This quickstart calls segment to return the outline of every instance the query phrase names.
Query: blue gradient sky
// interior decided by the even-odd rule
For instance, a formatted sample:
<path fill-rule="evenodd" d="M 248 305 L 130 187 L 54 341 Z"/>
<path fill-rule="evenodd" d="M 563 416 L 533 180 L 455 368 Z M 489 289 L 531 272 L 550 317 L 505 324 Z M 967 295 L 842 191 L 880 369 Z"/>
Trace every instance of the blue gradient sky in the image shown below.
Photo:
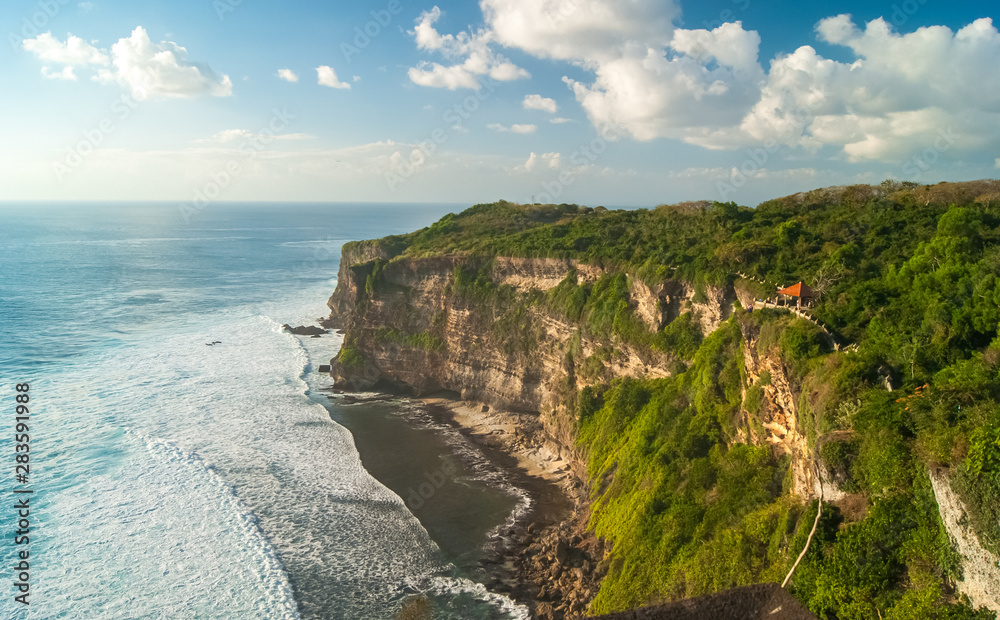
<path fill-rule="evenodd" d="M 0 8 L 5 44 L 0 54 L 2 141 L 0 145 L 0 200 L 168 200 L 201 205 L 214 200 L 405 201 L 479 202 L 499 199 L 639 206 L 696 199 L 733 200 L 750 206 L 764 199 L 826 185 L 901 179 L 924 183 L 998 176 L 1000 152 L 1000 37 L 991 21 L 997 5 L 984 2 L 801 2 L 748 0 L 695 3 L 646 0 L 484 0 L 480 3 L 393 1 L 276 3 L 259 0 L 182 0 L 174 2 L 11 0 Z M 281 68 L 295 73 L 296 83 L 279 78 Z"/>

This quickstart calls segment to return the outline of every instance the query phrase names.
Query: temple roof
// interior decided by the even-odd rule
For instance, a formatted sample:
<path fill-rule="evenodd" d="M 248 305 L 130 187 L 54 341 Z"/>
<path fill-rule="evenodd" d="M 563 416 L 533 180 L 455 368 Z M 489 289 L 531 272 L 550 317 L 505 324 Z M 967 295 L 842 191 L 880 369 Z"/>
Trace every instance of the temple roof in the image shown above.
<path fill-rule="evenodd" d="M 806 285 L 801 281 L 778 291 L 778 294 L 796 297 L 809 298 L 814 297 L 814 292 Z"/>

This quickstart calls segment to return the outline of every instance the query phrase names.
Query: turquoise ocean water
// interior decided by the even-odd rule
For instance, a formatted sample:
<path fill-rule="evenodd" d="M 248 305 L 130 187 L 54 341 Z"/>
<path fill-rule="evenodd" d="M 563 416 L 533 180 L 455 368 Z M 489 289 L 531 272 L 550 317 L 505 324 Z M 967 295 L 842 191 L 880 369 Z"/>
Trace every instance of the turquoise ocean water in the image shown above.
<path fill-rule="evenodd" d="M 333 419 L 362 419 L 367 433 L 378 432 L 362 409 L 339 408 L 318 392 L 330 380 L 313 371 L 337 352 L 339 337 L 301 338 L 281 331 L 281 323 L 310 324 L 327 313 L 325 302 L 335 287 L 340 247 L 346 241 L 408 231 L 425 226 L 455 207 L 447 205 L 212 205 L 186 222 L 174 204 L 0 204 L 0 526 L 0 617 L 42 619 L 202 618 L 279 619 L 308 618 L 390 619 L 406 598 L 422 591 L 432 599 L 439 619 L 526 617 L 523 609 L 470 578 L 476 547 L 524 501 L 516 492 L 455 459 L 447 441 L 404 423 L 406 403 L 379 404 L 376 412 L 392 422 L 384 431 L 394 459 L 385 465 L 397 494 L 365 471 L 350 432 Z M 30 383 L 30 472 L 28 486 L 16 485 L 14 454 L 15 384 Z M 446 471 L 448 479 L 425 526 L 409 510 L 402 491 Z M 15 545 L 15 488 L 32 488 L 29 545 Z M 15 603 L 18 551 L 30 550 L 30 606 Z M 447 506 L 475 505 L 481 509 L 467 519 Z"/>

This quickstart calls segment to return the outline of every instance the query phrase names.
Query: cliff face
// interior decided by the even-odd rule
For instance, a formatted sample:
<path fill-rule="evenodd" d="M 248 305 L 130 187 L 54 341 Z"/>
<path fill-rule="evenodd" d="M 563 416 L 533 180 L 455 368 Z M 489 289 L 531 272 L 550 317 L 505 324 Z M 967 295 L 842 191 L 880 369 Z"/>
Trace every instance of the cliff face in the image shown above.
<path fill-rule="evenodd" d="M 758 444 L 769 443 L 780 454 L 790 455 L 793 481 L 793 493 L 808 500 L 820 495 L 819 483 L 816 466 L 806 437 L 801 431 L 797 401 L 787 370 L 779 354 L 773 351 L 762 353 L 758 351 L 759 329 L 754 325 L 742 323 L 744 365 L 746 373 L 745 388 L 750 390 L 755 386 L 761 392 L 757 412 L 746 412 L 743 427 L 747 429 L 749 442 Z M 824 498 L 828 500 L 840 493 L 828 485 L 824 489 Z M 746 390 L 743 397 L 746 402 Z"/>
<path fill-rule="evenodd" d="M 667 377 L 677 358 L 651 349 L 589 336 L 580 325 L 545 309 L 541 303 L 526 307 L 517 329 L 530 341 L 531 349 L 515 346 L 492 328 L 498 312 L 454 293 L 454 269 L 468 266 L 468 258 L 444 257 L 391 261 L 378 274 L 377 287 L 365 287 L 377 263 L 391 257 L 379 247 L 348 245 L 343 255 L 336 290 L 328 303 L 332 311 L 329 323 L 346 331 L 346 342 L 362 354 L 363 361 L 350 365 L 336 359 L 331 362 L 337 387 L 356 390 L 384 387 L 404 388 L 418 395 L 446 391 L 498 408 L 538 414 L 546 432 L 555 440 L 582 479 L 583 465 L 575 453 L 572 417 L 567 405 L 579 388 L 615 377 Z M 806 500 L 818 496 L 817 469 L 799 422 L 796 397 L 779 354 L 758 354 L 756 327 L 742 324 L 746 389 L 757 384 L 762 393 L 759 410 L 745 415 L 743 439 L 758 444 L 770 443 L 778 453 L 791 455 L 795 493 Z M 711 333 L 733 313 L 734 290 L 707 286 L 699 295 L 691 284 L 668 279 L 651 287 L 637 278 L 629 278 L 629 302 L 636 316 L 653 332 L 686 312 L 694 312 L 703 334 Z M 607 273 L 604 269 L 567 259 L 496 258 L 489 266 L 489 279 L 523 294 L 526 305 L 531 294 L 549 291 L 574 271 L 579 283 L 594 283 Z M 838 492 L 826 480 L 825 497 Z"/>
<path fill-rule="evenodd" d="M 948 472 L 939 468 L 931 468 L 929 474 L 942 522 L 955 549 L 962 558 L 962 578 L 957 584 L 958 591 L 968 596 L 974 605 L 985 607 L 993 611 L 1000 612 L 1000 564 L 994 556 L 982 546 L 977 535 L 970 526 L 966 508 L 956 493 L 952 490 Z"/>
<path fill-rule="evenodd" d="M 566 405 L 568 396 L 586 385 L 619 376 L 642 377 L 667 377 L 677 357 L 651 349 L 590 336 L 581 326 L 537 302 L 537 296 L 555 287 L 574 271 L 579 284 L 594 283 L 607 273 L 603 268 L 562 259 L 497 258 L 486 266 L 490 280 L 498 287 L 510 287 L 519 297 L 524 310 L 516 314 L 510 338 L 496 332 L 496 321 L 510 321 L 511 314 L 454 293 L 454 269 L 470 266 L 469 259 L 445 257 L 391 261 L 381 267 L 380 263 L 391 256 L 379 247 L 348 244 L 343 252 L 336 291 L 328 302 L 331 312 L 330 325 L 346 330 L 345 342 L 364 358 L 348 365 L 342 360 L 333 360 L 333 375 L 339 387 L 360 390 L 381 386 L 404 387 L 419 395 L 444 390 L 497 408 L 538 413 L 547 432 L 564 446 L 573 446 L 573 429 Z M 685 312 L 696 311 L 704 334 L 713 330 L 732 313 L 732 292 L 707 286 L 700 296 L 688 283 L 669 279 L 651 287 L 635 278 L 629 278 L 629 305 L 652 332 Z"/>

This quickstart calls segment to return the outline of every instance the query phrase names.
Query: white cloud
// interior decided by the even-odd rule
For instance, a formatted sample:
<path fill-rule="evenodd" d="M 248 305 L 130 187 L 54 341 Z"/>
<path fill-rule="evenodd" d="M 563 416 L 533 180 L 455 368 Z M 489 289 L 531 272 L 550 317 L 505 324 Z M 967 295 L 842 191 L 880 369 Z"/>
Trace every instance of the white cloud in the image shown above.
<path fill-rule="evenodd" d="M 599 62 L 621 56 L 624 48 L 632 45 L 662 47 L 669 42 L 673 29 L 673 20 L 680 15 L 679 6 L 671 0 L 549 0 L 480 0 L 485 19 L 495 40 L 502 45 L 518 48 L 540 57 L 583 62 Z"/>
<path fill-rule="evenodd" d="M 70 67 L 76 66 L 81 67 L 92 65 L 106 65 L 109 61 L 108 56 L 79 37 L 69 34 L 65 42 L 60 41 L 49 32 L 39 34 L 36 38 L 24 40 L 22 44 L 24 49 L 32 53 L 41 60 L 47 63 L 60 64 Z"/>
<path fill-rule="evenodd" d="M 143 27 L 137 26 L 128 38 L 122 38 L 112 46 L 109 54 L 70 34 L 64 43 L 47 33 L 24 41 L 23 46 L 45 63 L 64 65 L 58 72 L 46 65 L 42 70 L 44 77 L 75 80 L 74 67 L 97 69 L 93 79 L 105 83 L 117 83 L 128 89 L 135 98 L 141 100 L 150 97 L 191 97 L 200 95 L 227 96 L 232 93 L 232 84 L 228 75 L 218 76 L 206 65 L 188 61 L 186 49 L 172 42 L 152 43 Z"/>
<path fill-rule="evenodd" d="M 540 110 L 550 113 L 554 113 L 559 109 L 556 101 L 550 98 L 545 98 L 537 94 L 530 94 L 525 96 L 522 104 L 524 109 Z"/>
<path fill-rule="evenodd" d="M 441 53 L 456 64 L 445 65 L 423 61 L 416 67 L 411 67 L 408 72 L 411 81 L 417 85 L 451 89 L 465 88 L 478 89 L 483 76 L 500 81 L 510 81 L 530 77 L 529 73 L 493 51 L 491 47 L 492 35 L 489 31 L 461 32 L 457 35 L 441 34 L 434 28 L 434 24 L 442 15 L 441 10 L 436 6 L 422 13 L 412 33 L 419 49 Z"/>
<path fill-rule="evenodd" d="M 514 124 L 508 127 L 497 123 L 492 123 L 487 125 L 487 128 L 502 133 L 511 132 L 509 133 L 528 134 L 533 133 L 537 130 L 537 126 L 533 124 Z"/>
<path fill-rule="evenodd" d="M 535 152 L 531 152 L 527 160 L 520 166 L 515 167 L 514 171 L 521 171 L 530 172 L 534 170 L 537 165 L 538 160 L 538 156 Z"/>
<path fill-rule="evenodd" d="M 199 139 L 194 141 L 197 144 L 230 144 L 236 142 L 245 142 L 259 139 L 263 139 L 269 142 L 273 140 L 283 141 L 300 140 L 314 138 L 312 135 L 303 133 L 281 134 L 266 134 L 256 133 L 246 129 L 230 129 L 221 131 L 211 137 Z"/>
<path fill-rule="evenodd" d="M 510 172 L 534 172 L 541 164 L 550 169 L 559 169 L 561 164 L 561 154 L 554 152 L 544 153 L 540 156 L 533 152 L 531 152 L 528 158 L 524 163 L 514 167 Z"/>
<path fill-rule="evenodd" d="M 316 68 L 318 79 L 318 84 L 338 89 L 351 89 L 351 84 L 345 82 L 341 82 L 337 77 L 334 69 L 328 66 L 321 66 Z"/>
<path fill-rule="evenodd" d="M 67 65 L 63 67 L 61 71 L 53 71 L 47 66 L 42 66 L 41 73 L 44 78 L 51 79 L 72 80 L 76 81 L 77 77 L 72 66 Z"/>
<path fill-rule="evenodd" d="M 573 122 L 572 119 L 560 117 L 555 117 L 550 119 L 549 118 L 549 122 L 553 124 L 561 124 L 566 123 Z"/>
<path fill-rule="evenodd" d="M 299 80 L 298 76 L 290 69 L 285 68 L 278 70 L 277 75 L 280 79 L 293 83 Z"/>
<path fill-rule="evenodd" d="M 809 167 L 773 170 L 766 168 L 755 168 L 751 170 L 744 170 L 738 167 L 727 168 L 723 167 L 706 168 L 702 167 L 694 167 L 685 169 L 668 171 L 665 176 L 670 179 L 695 179 L 703 181 L 735 181 L 741 179 L 783 179 L 806 180 L 818 176 L 818 171 L 814 168 Z"/>
<path fill-rule="evenodd" d="M 998 158 L 995 160 L 995 164 L 996 168 L 1000 169 L 1000 158 Z"/>
<path fill-rule="evenodd" d="M 150 97 L 185 98 L 201 95 L 228 96 L 232 94 L 232 83 L 228 75 L 217 76 L 207 65 L 192 62 L 187 59 L 187 50 L 173 42 L 152 43 L 144 27 L 138 26 L 133 31 L 130 37 L 121 39 L 111 47 L 111 53 L 113 69 L 100 71 L 97 78 L 101 81 L 114 81 L 129 89 L 136 99 L 145 99 Z"/>
<path fill-rule="evenodd" d="M 823 20 L 815 27 L 820 40 L 849 48 L 858 59 L 848 64 L 823 58 L 810 46 L 799 47 L 794 53 L 774 60 L 760 100 L 743 120 L 739 128 L 712 138 L 722 145 L 745 143 L 771 138 L 780 143 L 814 150 L 824 145 L 836 145 L 850 161 L 901 161 L 926 148 L 971 150 L 1000 146 L 1000 75 L 994 70 L 1000 60 L 1000 35 L 989 18 L 980 19 L 956 32 L 941 26 L 925 27 L 908 34 L 895 33 L 883 19 L 873 20 L 860 30 L 846 14 Z"/>
<path fill-rule="evenodd" d="M 83 2 L 79 2 L 78 7 L 84 12 L 88 12 L 94 8 L 94 3 L 87 1 Z"/>
<path fill-rule="evenodd" d="M 414 34 L 419 48 L 454 53 L 465 50 L 474 42 L 514 47 L 540 57 L 566 60 L 596 75 L 592 83 L 564 78 L 594 125 L 643 140 L 666 136 L 680 138 L 703 131 L 702 126 L 708 122 L 711 130 L 736 125 L 758 99 L 764 73 L 756 59 L 760 40 L 756 32 L 745 31 L 740 23 L 729 23 L 712 30 L 677 30 L 672 22 L 681 12 L 674 0 L 576 0 L 560 2 L 539 2 L 535 0 L 480 0 L 487 28 L 471 34 L 441 35 L 433 27 L 441 12 L 436 9 L 422 15 Z M 448 67 L 433 65 L 418 76 L 411 69 L 411 80 L 454 88 L 475 86 L 475 78 L 460 65 Z M 538 104 L 550 109 L 554 101 Z"/>
<path fill-rule="evenodd" d="M 756 60 L 760 39 L 756 32 L 745 31 L 740 22 L 724 24 L 713 30 L 676 30 L 667 48 L 653 47 L 633 47 L 593 65 L 596 78 L 592 84 L 563 78 L 587 113 L 592 123 L 599 128 L 645 140 L 661 137 L 685 138 L 702 130 L 733 126 L 759 98 L 759 86 L 765 75 Z"/>
<path fill-rule="evenodd" d="M 903 162 L 924 151 L 995 152 L 1000 144 L 1000 34 L 990 18 L 982 18 L 956 31 L 943 26 L 922 27 L 908 33 L 898 33 L 882 18 L 858 26 L 849 15 L 837 15 L 818 22 L 814 32 L 820 42 L 844 47 L 854 58 L 844 62 L 823 57 L 810 45 L 762 64 L 759 58 L 760 40 L 758 32 L 745 30 L 741 22 L 726 23 L 714 29 L 685 29 L 674 26 L 680 12 L 678 0 L 479 0 L 486 27 L 456 35 L 441 35 L 433 27 L 441 12 L 436 9 L 423 15 L 414 33 L 419 48 L 453 55 L 466 54 L 474 42 L 488 54 L 492 46 L 508 46 L 542 58 L 568 61 L 593 77 L 563 78 L 593 125 L 615 136 L 646 140 L 672 138 L 711 149 L 733 149 L 773 142 L 814 155 L 824 146 L 833 147 L 847 161 Z M 435 64 L 411 79 L 453 88 L 475 86 L 475 77 L 458 63 L 446 68 Z"/>

